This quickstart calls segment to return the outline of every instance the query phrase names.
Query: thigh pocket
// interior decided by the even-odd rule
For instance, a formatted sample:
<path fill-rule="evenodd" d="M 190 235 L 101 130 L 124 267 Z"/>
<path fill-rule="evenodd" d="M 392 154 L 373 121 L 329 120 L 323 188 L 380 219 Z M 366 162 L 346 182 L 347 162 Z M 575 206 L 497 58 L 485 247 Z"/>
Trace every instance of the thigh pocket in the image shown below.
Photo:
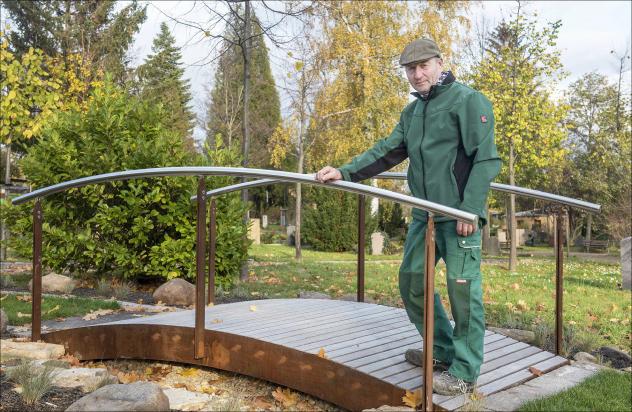
<path fill-rule="evenodd" d="M 451 258 L 447 265 L 448 267 L 448 278 L 455 279 L 477 279 L 480 275 L 481 251 L 480 231 L 466 237 L 457 236 L 456 241 L 456 245 L 452 244 L 452 253 L 449 254 Z"/>

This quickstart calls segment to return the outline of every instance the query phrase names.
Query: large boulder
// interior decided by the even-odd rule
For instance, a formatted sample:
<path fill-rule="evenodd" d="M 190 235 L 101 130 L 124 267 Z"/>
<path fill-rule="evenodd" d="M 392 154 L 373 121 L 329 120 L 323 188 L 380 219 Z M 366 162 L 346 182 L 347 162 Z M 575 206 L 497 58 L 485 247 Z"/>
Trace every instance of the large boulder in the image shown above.
<path fill-rule="evenodd" d="M 154 301 L 156 302 L 160 301 L 167 305 L 176 305 L 189 306 L 195 304 L 195 286 L 183 279 L 177 278 L 172 280 L 171 280 L 157 288 L 153 295 Z"/>
<path fill-rule="evenodd" d="M 115 384 L 102 387 L 78 400 L 69 406 L 65 411 L 169 411 L 170 407 L 169 400 L 162 390 L 157 384 L 149 382 L 137 382 L 129 384 Z"/>
<path fill-rule="evenodd" d="M 0 309 L 0 335 L 4 335 L 7 331 L 8 319 L 8 317 L 4 311 L 5 310 Z"/>
<path fill-rule="evenodd" d="M 47 359 L 58 359 L 65 354 L 65 349 L 63 345 L 39 342 L 17 342 L 9 340 L 0 340 L 0 350 L 3 356 L 9 358 Z"/>
<path fill-rule="evenodd" d="M 53 292 L 69 293 L 76 287 L 76 282 L 72 278 L 54 273 L 51 273 L 47 275 L 42 277 L 42 293 Z M 32 279 L 28 285 L 29 290 L 32 291 Z"/>

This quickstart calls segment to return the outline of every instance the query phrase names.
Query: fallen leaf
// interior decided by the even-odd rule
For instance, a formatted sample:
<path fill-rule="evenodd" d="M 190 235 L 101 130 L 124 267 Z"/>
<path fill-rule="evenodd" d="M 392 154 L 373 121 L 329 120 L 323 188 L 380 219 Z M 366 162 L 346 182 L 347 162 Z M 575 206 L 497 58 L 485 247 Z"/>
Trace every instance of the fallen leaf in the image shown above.
<path fill-rule="evenodd" d="M 209 307 L 213 307 L 214 305 L 214 303 L 212 302 L 210 302 L 205 306 Z"/>
<path fill-rule="evenodd" d="M 109 309 L 101 309 L 103 310 L 99 310 L 93 311 L 89 313 L 82 318 L 84 320 L 93 320 L 100 316 L 103 316 L 114 312 L 113 310 Z"/>
<path fill-rule="evenodd" d="M 250 308 L 249 308 L 251 312 L 256 312 L 257 310 L 257 306 L 255 305 L 250 305 Z"/>
<path fill-rule="evenodd" d="M 612 318 L 608 320 L 612 323 L 618 323 L 620 320 L 617 318 Z"/>
<path fill-rule="evenodd" d="M 421 405 L 422 401 L 422 397 L 421 390 L 419 389 L 413 392 L 407 390 L 405 396 L 402 397 L 402 402 L 403 400 L 404 404 L 414 409 Z"/>
<path fill-rule="evenodd" d="M 540 370 L 532 366 L 528 368 L 529 372 L 531 372 L 533 375 L 538 376 L 538 377 L 543 375 L 543 372 Z"/>
<path fill-rule="evenodd" d="M 519 284 L 517 283 L 513 283 L 515 284 L 510 285 L 510 288 L 515 290 L 519 290 L 520 288 Z"/>
<path fill-rule="evenodd" d="M 187 377 L 194 377 L 199 375 L 199 369 L 193 368 L 187 368 L 180 372 L 180 376 Z"/>
<path fill-rule="evenodd" d="M 142 298 L 137 300 L 137 304 L 143 304 L 144 300 Z"/>
<path fill-rule="evenodd" d="M 60 309 L 60 305 L 56 305 L 55 307 L 51 309 L 46 312 L 45 313 L 45 314 L 49 314 Z"/>
<path fill-rule="evenodd" d="M 216 324 L 224 322 L 220 319 L 216 319 L 218 318 L 214 319 L 210 322 Z"/>
<path fill-rule="evenodd" d="M 325 352 L 325 349 L 321 347 L 317 355 L 321 358 L 328 359 L 328 358 Z"/>
<path fill-rule="evenodd" d="M 289 389 L 283 389 L 277 386 L 276 390 L 272 393 L 273 398 L 279 402 L 285 407 L 291 407 L 297 403 L 298 397 L 296 393 L 294 393 Z"/>
<path fill-rule="evenodd" d="M 32 300 L 32 296 L 30 295 L 17 295 L 16 298 L 17 300 L 27 302 L 31 302 Z"/>
<path fill-rule="evenodd" d="M 254 400 L 253 405 L 255 410 L 256 409 L 261 409 L 268 410 L 273 409 L 274 405 L 268 401 L 265 397 L 261 396 L 257 396 Z"/>
<path fill-rule="evenodd" d="M 8 294 L 4 295 L 4 296 L 0 298 L 0 302 L 1 301 L 5 299 L 10 295 Z"/>
<path fill-rule="evenodd" d="M 17 316 L 18 318 L 29 317 L 29 319 L 32 315 L 31 314 L 27 314 L 19 312 L 17 312 Z"/>
<path fill-rule="evenodd" d="M 126 383 L 131 383 L 139 381 L 143 379 L 143 377 L 139 375 L 139 374 L 135 372 L 128 373 L 118 372 L 117 377 L 121 383 L 128 384 Z"/>

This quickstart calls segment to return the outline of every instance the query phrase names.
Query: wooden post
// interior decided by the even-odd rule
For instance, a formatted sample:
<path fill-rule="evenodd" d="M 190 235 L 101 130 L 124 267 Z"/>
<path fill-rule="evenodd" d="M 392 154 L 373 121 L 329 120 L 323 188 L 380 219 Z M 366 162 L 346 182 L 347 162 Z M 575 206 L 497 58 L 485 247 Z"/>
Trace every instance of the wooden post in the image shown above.
<path fill-rule="evenodd" d="M 214 303 L 214 296 L 215 266 L 216 244 L 216 208 L 215 199 L 212 197 L 210 204 L 209 233 L 209 254 L 208 283 L 207 304 L 211 304 Z"/>
<path fill-rule="evenodd" d="M 435 237 L 434 218 L 429 212 L 426 232 L 425 247 L 425 274 L 424 279 L 425 283 L 424 294 L 424 325 L 423 348 L 424 355 L 423 372 L 423 388 L 422 411 L 433 411 L 433 354 L 434 328 L 434 289 L 435 255 Z"/>
<path fill-rule="evenodd" d="M 33 209 L 33 247 L 32 290 L 32 326 L 31 341 L 36 342 L 41 339 L 41 304 L 42 296 L 41 292 L 42 288 L 42 223 L 43 217 L 40 199 L 37 199 Z"/>
<path fill-rule="evenodd" d="M 358 242 L 357 265 L 357 302 L 364 302 L 365 276 L 365 195 L 358 195 Z"/>
<path fill-rule="evenodd" d="M 204 357 L 205 307 L 204 297 L 205 265 L 206 215 L 206 205 L 205 180 L 204 176 L 200 176 L 198 182 L 197 205 L 197 228 L 196 251 L 196 290 L 195 313 L 194 348 L 194 357 L 197 359 Z"/>

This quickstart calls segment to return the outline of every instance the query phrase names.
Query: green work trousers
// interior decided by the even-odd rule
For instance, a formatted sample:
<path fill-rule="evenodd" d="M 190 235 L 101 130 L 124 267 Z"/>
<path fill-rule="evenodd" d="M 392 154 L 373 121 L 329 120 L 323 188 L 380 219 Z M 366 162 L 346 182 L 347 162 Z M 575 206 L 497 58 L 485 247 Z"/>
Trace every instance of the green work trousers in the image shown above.
<path fill-rule="evenodd" d="M 459 236 L 456 232 L 456 221 L 435 223 L 436 255 L 435 265 L 441 257 L 445 261 L 447 269 L 447 286 L 454 324 L 454 328 L 447 317 L 438 292 L 434 296 L 434 334 L 433 357 L 450 365 L 449 372 L 454 376 L 468 382 L 475 382 L 479 374 L 483 358 L 484 347 L 483 342 L 485 330 L 480 268 L 481 254 L 481 239 L 480 230 L 467 237 Z M 403 261 L 400 268 L 399 279 L 400 292 L 409 318 L 423 336 L 424 263 L 425 259 L 425 243 L 427 222 L 415 218 L 410 226 L 405 245 Z"/>

